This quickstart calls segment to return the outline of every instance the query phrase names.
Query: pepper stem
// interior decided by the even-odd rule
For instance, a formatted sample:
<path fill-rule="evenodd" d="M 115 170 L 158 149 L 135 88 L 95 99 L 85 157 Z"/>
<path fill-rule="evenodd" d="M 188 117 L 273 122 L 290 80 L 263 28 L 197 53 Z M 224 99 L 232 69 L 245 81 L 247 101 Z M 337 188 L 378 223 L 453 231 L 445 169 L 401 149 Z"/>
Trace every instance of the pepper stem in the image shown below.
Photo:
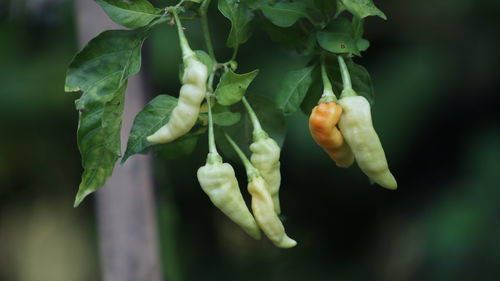
<path fill-rule="evenodd" d="M 343 57 L 341 55 L 337 55 L 340 68 L 342 78 L 343 82 L 343 90 L 341 94 L 341 97 L 353 96 L 357 95 L 353 89 L 352 90 L 352 85 L 350 75 L 346 64 Z"/>
<path fill-rule="evenodd" d="M 223 161 L 218 153 L 215 142 L 214 134 L 213 121 L 211 105 L 210 97 L 210 93 L 207 93 L 206 99 L 208 108 L 208 135 L 209 153 L 207 159 L 207 163 L 212 164 L 217 162 L 219 163 Z"/>
<path fill-rule="evenodd" d="M 254 141 L 258 141 L 259 139 L 266 138 L 268 137 L 267 133 L 263 130 L 257 116 L 245 97 L 244 98 L 243 96 L 242 101 L 248 113 L 253 126 L 253 137 Z"/>
<path fill-rule="evenodd" d="M 323 93 L 319 101 L 319 103 L 328 102 L 336 102 L 337 100 L 331 83 L 328 77 L 325 65 L 325 61 L 324 56 L 323 54 L 321 57 L 321 72 L 323 84 L 324 88 Z"/>
<path fill-rule="evenodd" d="M 259 173 L 257 169 L 253 166 L 247 157 L 239 147 L 229 135 L 225 134 L 225 136 L 243 163 L 244 166 L 249 180 L 259 175 Z"/>
<path fill-rule="evenodd" d="M 216 61 L 215 55 L 212 43 L 210 36 L 210 32 L 208 22 L 207 15 L 207 11 L 210 4 L 211 0 L 204 0 L 200 7 L 199 12 L 200 10 L 201 22 L 203 31 L 203 35 L 206 43 L 208 52 L 211 58 L 215 61 Z"/>
<path fill-rule="evenodd" d="M 190 47 L 188 42 L 185 36 L 181 22 L 178 16 L 177 11 L 174 7 L 169 11 L 173 14 L 175 22 L 177 27 L 180 43 L 181 50 L 182 50 L 184 64 L 189 57 L 194 56 L 194 53 Z"/>

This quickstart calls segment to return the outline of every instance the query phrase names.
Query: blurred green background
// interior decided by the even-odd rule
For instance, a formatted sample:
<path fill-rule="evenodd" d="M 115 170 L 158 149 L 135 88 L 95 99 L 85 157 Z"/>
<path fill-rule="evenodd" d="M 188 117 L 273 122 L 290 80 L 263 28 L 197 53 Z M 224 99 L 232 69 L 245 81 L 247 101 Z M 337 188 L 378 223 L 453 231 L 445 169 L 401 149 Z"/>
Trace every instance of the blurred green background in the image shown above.
<path fill-rule="evenodd" d="M 214 208 L 198 186 L 194 171 L 204 163 L 206 148 L 202 141 L 191 157 L 178 160 L 155 158 L 158 210 L 166 280 L 340 280 L 345 281 L 378 280 L 391 281 L 430 280 L 498 280 L 500 273 L 500 120 L 498 89 L 500 1 L 484 0 L 399 1 L 387 0 L 375 2 L 389 17 L 388 21 L 372 18 L 366 20 L 366 36 L 373 44 L 358 62 L 370 70 L 376 91 L 373 119 L 400 188 L 395 192 L 372 186 L 356 166 L 346 171 L 338 169 L 309 136 L 306 116 L 300 112 L 288 118 L 288 132 L 282 156 L 282 205 L 287 232 L 300 243 L 295 249 L 277 250 L 267 241 L 253 241 Z M 77 49 L 72 1 L 58 0 L 47 6 L 40 1 L 2 0 L 0 9 L 0 280 L 38 281 L 100 280 L 93 196 L 77 209 L 71 208 L 81 174 L 80 159 L 76 145 L 77 114 L 74 108 L 74 95 L 62 92 L 66 68 Z M 266 34 L 258 32 L 242 47 L 238 58 L 241 71 L 259 68 L 260 72 L 251 91 L 272 98 L 286 72 L 303 65 L 304 59 L 272 42 Z M 151 97 L 157 93 L 176 93 L 179 86 L 177 76 L 179 51 L 174 29 L 163 25 L 146 43 L 144 67 L 151 86 Z M 228 24 L 213 8 L 211 22 L 217 56 L 228 59 L 230 52 L 224 45 Z M 204 48 L 199 26 L 193 25 L 189 36 L 195 48 Z M 237 167 L 243 188 L 243 167 Z"/>

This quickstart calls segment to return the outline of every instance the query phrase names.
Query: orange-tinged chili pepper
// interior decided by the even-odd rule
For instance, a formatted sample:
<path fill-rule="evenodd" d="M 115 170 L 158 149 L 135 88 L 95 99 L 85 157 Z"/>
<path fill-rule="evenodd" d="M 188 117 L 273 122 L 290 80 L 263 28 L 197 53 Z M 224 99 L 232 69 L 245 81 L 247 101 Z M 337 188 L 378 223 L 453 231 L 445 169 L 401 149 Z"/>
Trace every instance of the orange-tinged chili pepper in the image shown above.
<path fill-rule="evenodd" d="M 309 128 L 312 136 L 316 143 L 323 148 L 339 167 L 346 168 L 352 165 L 354 161 L 354 157 L 348 144 L 345 142 L 342 134 L 336 126 L 340 119 L 342 112 L 342 107 L 335 102 L 322 102 L 315 107 L 312 112 L 309 119 Z"/>

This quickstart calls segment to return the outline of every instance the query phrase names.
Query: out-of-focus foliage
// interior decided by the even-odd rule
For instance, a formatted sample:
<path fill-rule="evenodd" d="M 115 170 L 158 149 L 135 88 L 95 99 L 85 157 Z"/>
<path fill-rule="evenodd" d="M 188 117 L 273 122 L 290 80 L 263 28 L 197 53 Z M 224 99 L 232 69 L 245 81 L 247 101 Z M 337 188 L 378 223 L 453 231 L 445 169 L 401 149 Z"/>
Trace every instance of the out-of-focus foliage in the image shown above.
<path fill-rule="evenodd" d="M 94 221 L 91 208 L 72 209 L 69 204 L 75 193 L 75 185 L 79 182 L 80 166 L 76 144 L 76 127 L 77 117 L 74 110 L 74 97 L 61 92 L 64 82 L 65 70 L 75 51 L 76 45 L 71 4 L 53 0 L 53 5 L 43 6 L 40 1 L 0 1 L 0 10 L 0 280 L 61 280 L 97 280 L 99 276 Z"/>
<path fill-rule="evenodd" d="M 191 158 L 166 160 L 158 154 L 156 169 L 164 270 L 167 280 L 392 280 L 457 280 L 496 280 L 500 272 L 499 175 L 500 159 L 500 121 L 497 70 L 499 59 L 497 28 L 500 24 L 500 2 L 483 0 L 405 1 L 374 1 L 388 17 L 387 22 L 374 17 L 366 19 L 365 37 L 371 42 L 370 49 L 354 60 L 370 70 L 375 90 L 374 121 L 400 188 L 392 192 L 371 186 L 358 168 L 339 170 L 309 136 L 306 116 L 298 111 L 288 118 L 288 134 L 283 148 L 281 201 L 287 232 L 300 243 L 294 250 L 277 250 L 267 241 L 253 241 L 214 208 L 197 183 L 195 173 L 205 160 L 206 140 L 200 139 Z M 99 280 L 97 249 L 91 200 L 78 209 L 72 209 L 72 197 L 77 189 L 81 171 L 76 143 L 74 97 L 63 92 L 65 70 L 77 49 L 71 7 L 64 0 L 46 9 L 36 6 L 37 1 L 12 1 L 0 1 L 0 280 Z M 254 36 L 239 49 L 238 74 L 260 69 L 250 89 L 251 93 L 273 98 L 287 72 L 305 66 L 303 58 L 273 42 L 263 33 L 254 31 Z M 174 28 L 165 26 L 153 33 L 145 51 L 144 65 L 151 80 L 151 93 L 177 93 L 180 55 Z M 230 26 L 214 5 L 210 10 L 216 52 L 222 61 L 231 57 L 231 50 L 225 46 Z M 205 48 L 199 24 L 186 23 L 192 49 Z M 242 166 L 236 166 L 239 179 L 245 178 Z"/>

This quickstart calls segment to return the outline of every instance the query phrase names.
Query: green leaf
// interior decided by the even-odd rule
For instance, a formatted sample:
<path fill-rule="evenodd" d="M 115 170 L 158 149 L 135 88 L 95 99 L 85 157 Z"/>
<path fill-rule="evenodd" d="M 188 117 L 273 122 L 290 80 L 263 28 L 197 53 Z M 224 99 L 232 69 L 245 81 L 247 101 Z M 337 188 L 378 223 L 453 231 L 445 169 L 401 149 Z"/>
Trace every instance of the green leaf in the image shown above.
<path fill-rule="evenodd" d="M 207 127 L 197 123 L 190 132 L 172 142 L 163 144 L 159 144 L 152 146 L 159 155 L 157 156 L 167 159 L 174 159 L 190 155 L 194 150 L 198 142 L 199 136 L 207 132 Z"/>
<path fill-rule="evenodd" d="M 357 40 L 355 40 L 353 36 L 354 32 L 351 22 L 345 17 L 340 17 L 331 22 L 327 27 L 327 31 L 323 31 L 317 32 L 316 37 L 319 44 L 322 48 L 330 52 L 338 54 L 351 53 L 359 55 L 359 51 L 356 44 Z"/>
<path fill-rule="evenodd" d="M 302 43 L 301 45 L 297 46 L 297 51 L 300 55 L 307 56 L 311 55 L 313 54 L 315 50 L 317 45 L 316 43 L 317 41 L 314 33 L 311 33 Z"/>
<path fill-rule="evenodd" d="M 353 25 L 351 21 L 346 17 L 338 17 L 330 22 L 326 27 L 326 31 L 351 34 L 349 35 L 353 36 L 354 32 L 353 29 Z"/>
<path fill-rule="evenodd" d="M 158 157 L 169 160 L 175 159 L 181 157 L 190 155 L 195 149 L 199 139 L 199 134 L 188 134 L 173 142 L 164 144 L 158 145 L 154 147 L 157 153 Z"/>
<path fill-rule="evenodd" d="M 117 30 L 105 31 L 90 41 L 84 49 L 76 55 L 69 67 L 66 78 L 65 91 L 76 92 L 83 92 L 80 98 L 76 103 L 77 108 L 80 112 L 78 135 L 78 144 L 82 158 L 82 164 L 84 171 L 75 202 L 75 207 L 89 194 L 101 187 L 112 172 L 116 161 L 120 155 L 121 148 L 120 139 L 121 118 L 124 105 L 124 95 L 128 77 L 139 72 L 141 61 L 140 53 L 142 44 L 149 34 L 149 30 L 145 29 L 137 30 Z"/>
<path fill-rule="evenodd" d="M 151 22 L 152 20 L 161 16 L 162 10 L 156 8 L 150 3 L 146 0 L 135 0 L 131 1 L 117 0 L 95 0 L 103 9 L 110 18 L 115 22 L 123 26 L 130 28 L 136 28 L 145 26 Z"/>
<path fill-rule="evenodd" d="M 215 62 L 213 60 L 209 55 L 209 54 L 202 50 L 195 50 L 194 52 L 197 58 L 206 66 L 208 71 L 208 75 L 210 75 L 212 73 Z"/>
<path fill-rule="evenodd" d="M 267 18 L 274 24 L 281 27 L 289 27 L 293 25 L 298 19 L 308 16 L 307 11 L 307 4 L 304 2 L 277 2 L 279 3 L 268 5 L 264 5 L 260 7 L 265 17 Z"/>
<path fill-rule="evenodd" d="M 337 9 L 337 5 L 336 1 L 330 0 L 313 0 L 315 8 L 319 10 L 328 18 L 330 18 L 334 16 Z"/>
<path fill-rule="evenodd" d="M 184 0 L 188 2 L 199 3 L 203 2 L 205 0 Z"/>
<path fill-rule="evenodd" d="M 314 52 L 316 45 L 316 38 L 314 33 L 305 34 L 303 30 L 297 24 L 287 28 L 279 27 L 275 25 L 268 21 L 261 21 L 262 27 L 273 41 L 281 43 L 285 47 L 296 50 L 299 54 L 305 56 L 310 55 Z"/>
<path fill-rule="evenodd" d="M 96 102 L 105 103 L 113 99 L 116 92 L 126 81 L 131 76 L 139 72 L 141 63 L 141 48 L 145 39 L 149 36 L 150 32 L 146 29 L 140 29 L 136 30 L 115 30 L 105 31 L 93 39 L 75 56 L 68 69 L 65 84 L 65 92 L 84 92 L 76 104 L 78 109 L 87 110 L 87 105 Z"/>
<path fill-rule="evenodd" d="M 231 105 L 241 100 L 250 84 L 258 74 L 259 70 L 255 70 L 251 72 L 244 74 L 237 74 L 230 70 L 223 74 L 217 87 L 215 91 L 215 95 L 218 103 L 225 106 Z"/>
<path fill-rule="evenodd" d="M 356 16 L 353 16 L 352 23 L 352 34 L 353 38 L 356 42 L 356 46 L 357 48 L 360 52 L 365 51 L 369 48 L 370 44 L 371 43 L 367 40 L 362 38 L 362 37 L 364 33 L 364 19 L 362 19 Z"/>
<path fill-rule="evenodd" d="M 158 95 L 152 100 L 136 115 L 130 132 L 126 150 L 121 162 L 122 164 L 131 156 L 135 154 L 144 154 L 148 152 L 151 146 L 156 145 L 147 141 L 146 137 L 152 134 L 168 122 L 171 113 L 177 104 L 177 99 L 168 95 Z"/>
<path fill-rule="evenodd" d="M 231 48 L 235 48 L 239 45 L 244 43 L 248 40 L 251 35 L 250 23 L 253 17 L 253 14 L 249 8 L 243 3 L 238 0 L 218 0 L 218 9 L 225 17 L 229 19 L 231 23 L 231 27 L 229 35 L 227 40 L 226 45 Z"/>
<path fill-rule="evenodd" d="M 323 92 L 323 85 L 320 68 L 316 67 L 313 71 L 311 75 L 312 75 L 312 82 L 300 106 L 301 110 L 308 116 L 309 116 L 313 108 L 317 105 L 320 98 Z"/>
<path fill-rule="evenodd" d="M 285 76 L 280 89 L 278 93 L 276 98 L 276 102 L 278 106 L 286 115 L 294 113 L 298 109 L 308 90 L 312 81 L 312 77 L 311 74 L 315 66 L 310 66 L 301 69 L 288 72 Z"/>
<path fill-rule="evenodd" d="M 239 112 L 232 112 L 229 108 L 229 107 L 218 104 L 215 104 L 212 108 L 212 113 L 213 121 L 216 125 L 223 126 L 231 126 L 235 124 L 241 120 L 241 113 Z"/>
<path fill-rule="evenodd" d="M 336 0 L 337 8 L 337 10 L 334 16 L 335 18 L 339 16 L 342 12 L 346 11 L 346 7 L 345 6 L 342 2 L 344 0 Z"/>
<path fill-rule="evenodd" d="M 225 106 L 215 103 L 212 107 L 212 116 L 214 124 L 221 126 L 231 126 L 240 121 L 241 119 L 241 112 L 232 112 L 229 106 Z M 208 108 L 206 103 L 204 103 L 201 109 L 203 113 L 200 113 L 200 116 L 204 124 L 208 124 Z"/>
<path fill-rule="evenodd" d="M 216 141 L 219 151 L 223 153 L 225 157 L 236 162 L 240 162 L 239 158 L 225 138 L 224 132 L 228 133 L 233 138 L 243 151 L 248 154 L 248 147 L 252 141 L 253 126 L 247 112 L 242 103 L 238 103 L 230 107 L 232 111 L 241 113 L 241 117 L 240 121 L 233 125 L 228 127 L 220 127 L 216 128 L 215 133 Z M 263 129 L 281 146 L 284 141 L 286 133 L 286 124 L 285 119 L 282 113 L 270 99 L 257 95 L 247 95 L 247 99 L 258 117 Z"/>
<path fill-rule="evenodd" d="M 361 39 L 364 33 L 364 19 L 354 16 L 352 20 L 352 32 L 353 38 L 354 40 L 358 40 Z"/>
<path fill-rule="evenodd" d="M 131 156 L 135 154 L 146 154 L 152 148 L 161 153 L 163 157 L 171 159 L 190 154 L 196 145 L 197 141 L 199 135 L 205 133 L 206 127 L 197 125 L 187 134 L 172 142 L 164 144 L 149 143 L 145 138 L 152 134 L 169 121 L 171 113 L 177 104 L 177 99 L 168 95 L 158 95 L 152 100 L 136 115 L 132 128 L 130 132 L 126 150 L 121 162 L 122 164 Z"/>
<path fill-rule="evenodd" d="M 357 49 L 360 51 L 366 51 L 370 46 L 370 42 L 368 40 L 364 39 L 360 39 L 356 41 Z"/>
<path fill-rule="evenodd" d="M 245 0 L 246 4 L 252 9 L 260 9 L 262 6 L 269 5 L 269 3 L 273 0 Z"/>
<path fill-rule="evenodd" d="M 319 44 L 322 48 L 330 52 L 338 54 L 348 53 L 359 54 L 359 50 L 358 50 L 356 42 L 352 40 L 352 36 L 348 34 L 335 32 L 326 32 L 322 31 L 317 33 L 316 37 Z"/>
<path fill-rule="evenodd" d="M 289 48 L 296 49 L 304 50 L 308 49 L 307 43 L 309 43 L 306 36 L 299 26 L 297 25 L 285 28 L 277 26 L 268 21 L 261 21 L 262 27 L 273 41 L 278 42 Z M 315 44 L 315 38 L 314 41 Z"/>
<path fill-rule="evenodd" d="M 126 87 L 126 82 L 113 94 L 113 99 L 106 103 L 93 102 L 89 104 L 86 110 L 80 111 L 80 118 L 77 136 L 79 150 L 82 156 L 82 165 L 84 170 L 78 192 L 75 200 L 74 207 L 78 206 L 83 200 L 88 195 L 101 187 L 112 173 L 116 162 L 120 155 L 120 140 L 121 118 L 124 107 L 124 94 Z"/>
<path fill-rule="evenodd" d="M 346 62 L 351 78 L 352 85 L 354 90 L 360 95 L 364 96 L 372 105 L 374 101 L 374 89 L 370 74 L 364 67 L 360 65 L 355 63 L 351 60 L 347 60 Z"/>
<path fill-rule="evenodd" d="M 341 0 L 342 4 L 344 5 L 346 9 L 354 15 L 360 18 L 364 18 L 370 16 L 378 16 L 383 19 L 386 20 L 387 18 L 385 14 L 375 6 L 372 0 Z"/>
<path fill-rule="evenodd" d="M 114 152 L 117 156 L 121 156 L 121 143 L 120 139 L 122 119 L 121 119 L 123 112 L 125 103 L 124 98 L 125 91 L 127 87 L 127 83 L 125 83 L 117 92 L 114 98 L 110 101 L 105 104 L 104 109 L 102 115 L 102 126 L 104 135 L 108 137 L 105 142 L 105 147 L 107 147 L 110 151 Z"/>

